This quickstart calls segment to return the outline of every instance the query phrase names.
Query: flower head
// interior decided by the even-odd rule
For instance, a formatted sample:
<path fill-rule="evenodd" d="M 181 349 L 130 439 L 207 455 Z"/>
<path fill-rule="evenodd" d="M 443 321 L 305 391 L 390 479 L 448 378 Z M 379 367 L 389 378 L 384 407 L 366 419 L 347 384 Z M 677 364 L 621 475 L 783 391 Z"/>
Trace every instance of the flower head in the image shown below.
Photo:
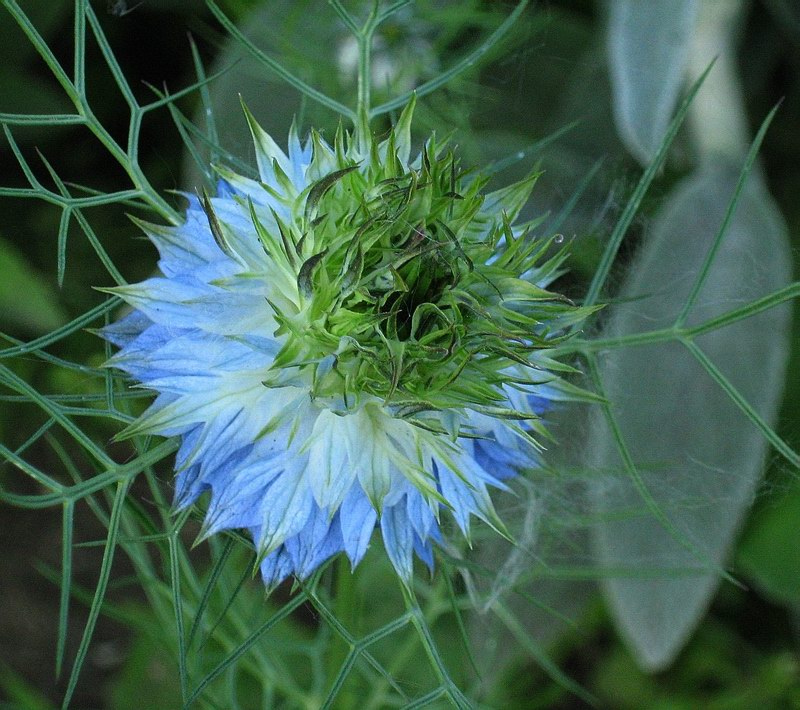
<path fill-rule="evenodd" d="M 486 177 L 463 170 L 447 144 L 430 137 L 417 157 L 410 158 L 411 103 L 384 141 L 339 130 L 331 146 L 314 131 L 303 145 L 293 128 L 285 154 L 247 113 L 255 144 L 259 181 L 221 169 L 217 197 L 190 198 L 185 223 L 178 228 L 141 225 L 159 250 L 162 276 L 112 290 L 136 310 L 103 333 L 121 348 L 110 362 L 159 394 L 151 406 L 126 432 L 180 436 L 175 504 L 183 509 L 209 490 L 204 535 L 236 527 L 251 531 L 266 583 L 276 583 L 293 573 L 304 578 L 329 557 L 344 550 L 354 567 L 362 558 L 377 525 L 392 564 L 404 579 L 411 577 L 414 552 L 430 566 L 445 515 L 468 537 L 472 515 L 504 532 L 488 491 L 536 459 L 536 435 L 545 433 L 537 415 L 561 389 L 548 353 L 562 328 L 585 317 L 585 312 L 544 288 L 559 272 L 564 250 L 552 255 L 552 240 L 532 237 L 529 225 L 514 225 L 536 177 L 485 195 Z"/>

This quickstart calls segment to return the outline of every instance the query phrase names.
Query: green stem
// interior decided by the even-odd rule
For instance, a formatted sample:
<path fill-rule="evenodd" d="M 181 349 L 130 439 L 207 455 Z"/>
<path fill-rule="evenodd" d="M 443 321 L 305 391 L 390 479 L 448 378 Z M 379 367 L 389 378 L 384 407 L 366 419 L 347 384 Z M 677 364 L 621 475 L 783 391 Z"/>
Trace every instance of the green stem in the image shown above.
<path fill-rule="evenodd" d="M 356 35 L 359 53 L 357 91 L 357 102 L 355 122 L 358 149 L 362 154 L 366 154 L 370 145 L 370 132 L 369 125 L 371 106 L 371 52 L 374 33 L 378 25 L 378 4 L 376 0 L 363 26 Z"/>
<path fill-rule="evenodd" d="M 787 286 L 741 307 L 722 314 L 703 323 L 689 327 L 682 327 L 675 325 L 666 328 L 614 337 L 589 340 L 574 339 L 553 348 L 548 352 L 555 357 L 576 353 L 588 353 L 674 341 L 689 340 L 756 315 L 800 296 L 800 282 L 795 282 Z"/>
<path fill-rule="evenodd" d="M 340 554 L 335 566 L 335 581 L 333 610 L 335 617 L 350 634 L 354 634 L 357 615 L 356 587 L 349 560 L 346 555 Z M 327 654 L 328 660 L 327 677 L 329 686 L 335 682 L 348 656 L 352 650 L 349 643 L 339 636 L 335 636 L 332 641 Z M 338 708 L 351 708 L 356 706 L 356 698 L 353 694 L 352 688 L 343 687 L 337 695 L 333 707 Z"/>

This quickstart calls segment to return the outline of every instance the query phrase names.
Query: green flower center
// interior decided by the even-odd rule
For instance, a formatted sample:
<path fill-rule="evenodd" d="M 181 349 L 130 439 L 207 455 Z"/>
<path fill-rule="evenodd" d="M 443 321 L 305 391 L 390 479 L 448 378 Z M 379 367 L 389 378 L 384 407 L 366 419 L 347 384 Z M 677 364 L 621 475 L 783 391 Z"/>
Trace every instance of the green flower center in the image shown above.
<path fill-rule="evenodd" d="M 438 149 L 431 138 L 414 168 L 404 166 L 391 150 L 391 140 L 383 160 L 374 145 L 370 159 L 356 163 L 337 150 L 339 168 L 321 177 L 296 198 L 290 224 L 276 217 L 280 237 L 268 234 L 251 213 L 268 252 L 279 242 L 287 268 L 296 276 L 296 308 L 279 307 L 271 302 L 284 344 L 264 385 L 281 386 L 298 379 L 311 384 L 312 396 L 338 401 L 348 408 L 365 396 L 380 398 L 397 413 L 421 424 L 420 413 L 464 408 L 523 417 L 505 407 L 510 370 L 534 370 L 533 351 L 553 346 L 553 330 L 575 307 L 565 299 L 536 285 L 541 278 L 554 275 L 563 259 L 563 252 L 552 255 L 551 239 L 534 239 L 529 230 L 510 227 L 531 189 L 536 176 L 486 197 L 482 192 L 488 180 L 462 170 L 452 152 Z"/>

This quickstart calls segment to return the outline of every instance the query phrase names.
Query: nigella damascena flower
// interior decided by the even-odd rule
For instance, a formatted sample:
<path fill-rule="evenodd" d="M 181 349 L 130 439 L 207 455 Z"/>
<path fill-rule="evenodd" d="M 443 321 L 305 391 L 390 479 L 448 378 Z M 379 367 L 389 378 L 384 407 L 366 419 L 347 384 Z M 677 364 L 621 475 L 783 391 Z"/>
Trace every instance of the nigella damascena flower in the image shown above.
<path fill-rule="evenodd" d="M 190 506 L 205 491 L 210 492 L 203 534 L 244 527 L 253 535 L 265 581 L 272 585 L 292 574 L 305 577 L 332 555 L 344 550 L 354 567 L 362 558 L 377 526 L 390 559 L 401 577 L 410 579 L 414 552 L 430 566 L 447 516 L 469 537 L 471 515 L 504 532 L 488 492 L 534 459 L 541 406 L 564 390 L 547 355 L 562 328 L 586 314 L 544 288 L 557 275 L 565 253 L 550 255 L 552 240 L 533 238 L 529 225 L 512 226 L 536 178 L 483 195 L 487 178 L 462 170 L 452 152 L 431 137 L 414 159 L 410 159 L 410 105 L 383 142 L 339 130 L 331 147 L 314 131 L 303 145 L 292 129 L 285 154 L 248 113 L 261 179 L 251 180 L 221 168 L 217 197 L 191 198 L 182 227 L 142 226 L 159 251 L 162 276 L 112 290 L 136 310 L 103 333 L 122 349 L 110 361 L 159 396 L 127 433 L 178 436 L 176 507 Z"/>

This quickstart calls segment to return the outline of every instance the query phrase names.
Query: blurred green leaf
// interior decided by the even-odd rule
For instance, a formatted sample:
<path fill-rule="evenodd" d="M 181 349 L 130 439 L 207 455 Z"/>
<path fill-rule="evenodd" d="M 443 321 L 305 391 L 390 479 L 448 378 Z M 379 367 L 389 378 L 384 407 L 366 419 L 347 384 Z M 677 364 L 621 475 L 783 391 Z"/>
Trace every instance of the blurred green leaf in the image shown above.
<path fill-rule="evenodd" d="M 800 487 L 795 487 L 774 502 L 770 501 L 756 516 L 739 546 L 737 558 L 738 566 L 763 593 L 778 603 L 800 607 L 800 545 L 798 541 L 798 523 L 800 519 Z"/>
<path fill-rule="evenodd" d="M 37 335 L 54 329 L 66 322 L 67 316 L 58 301 L 57 293 L 46 277 L 34 270 L 25 257 L 15 246 L 5 239 L 0 238 L 0 317 L 0 327 L 11 328 L 30 334 Z"/>
<path fill-rule="evenodd" d="M 646 3 L 635 0 L 612 0 L 609 8 L 608 47 L 613 93 L 614 116 L 619 133 L 629 151 L 643 164 L 649 163 L 659 146 L 672 116 L 683 81 L 687 55 L 698 4 L 695 0 L 652 0 Z"/>
<path fill-rule="evenodd" d="M 4 9 L 2 15 L 3 19 L 0 23 L 0 75 L 5 73 L 18 79 L 21 66 L 36 54 L 33 45 L 27 42 L 21 42 L 22 35 L 15 23 L 8 20 L 8 16 Z M 73 3 L 69 2 L 28 2 L 24 3 L 23 9 L 41 35 L 48 40 L 62 31 L 65 18 L 71 14 Z"/>
<path fill-rule="evenodd" d="M 597 410 L 586 447 L 591 466 L 599 473 L 594 491 L 597 509 L 608 521 L 594 528 L 596 553 L 601 566 L 626 570 L 626 575 L 604 580 L 603 586 L 617 625 L 645 669 L 658 670 L 668 665 L 683 645 L 709 603 L 734 536 L 749 505 L 762 471 L 766 442 L 758 430 L 680 342 L 673 341 L 612 350 L 600 358 L 600 373 L 620 434 L 641 478 L 641 486 L 635 483 L 608 420 Z M 729 167 L 710 165 L 678 186 L 661 211 L 619 294 L 619 303 L 611 307 L 605 336 L 614 337 L 672 327 L 690 298 L 733 191 L 737 173 Z M 751 175 L 686 323 L 689 328 L 784 286 L 790 279 L 791 260 L 782 219 L 768 196 Z M 787 359 L 790 309 L 783 306 L 700 336 L 695 343 L 768 423 L 775 420 L 782 393 Z M 641 495 L 649 495 L 663 518 L 645 506 Z"/>
<path fill-rule="evenodd" d="M 30 685 L 23 677 L 0 660 L 0 689 L 15 710 L 51 710 L 55 707 L 35 688 Z"/>
<path fill-rule="evenodd" d="M 138 710 L 151 707 L 176 708 L 181 706 L 181 698 L 177 667 L 173 659 L 164 652 L 163 646 L 144 634 L 139 634 L 135 638 L 122 671 L 111 688 L 109 707 L 115 710 Z"/>
<path fill-rule="evenodd" d="M 23 84 L 19 81 L 19 77 L 5 72 L 0 69 L 0 112 L 24 114 L 56 114 L 69 112 L 70 105 L 64 98 L 62 94 L 54 84 L 41 77 L 27 76 Z"/>
<path fill-rule="evenodd" d="M 749 710 L 753 708 L 778 709 L 798 707 L 798 682 L 800 668 L 796 660 L 787 652 L 755 653 L 737 633 L 737 629 L 710 619 L 699 629 L 697 636 L 670 674 L 658 676 L 646 675 L 636 668 L 633 659 L 621 648 L 612 648 L 592 670 L 599 695 L 604 706 L 622 710 L 692 710 L 699 707 L 709 710 Z"/>

